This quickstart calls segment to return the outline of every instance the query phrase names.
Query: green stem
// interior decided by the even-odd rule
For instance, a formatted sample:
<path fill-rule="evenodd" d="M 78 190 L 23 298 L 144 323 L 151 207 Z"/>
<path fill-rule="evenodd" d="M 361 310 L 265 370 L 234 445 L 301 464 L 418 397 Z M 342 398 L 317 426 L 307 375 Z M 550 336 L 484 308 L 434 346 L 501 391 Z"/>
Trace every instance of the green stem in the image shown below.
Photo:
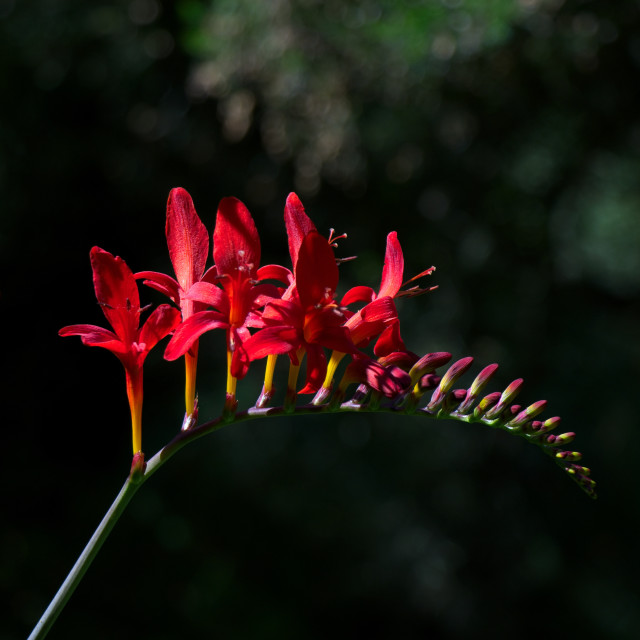
<path fill-rule="evenodd" d="M 124 511 L 129 502 L 142 483 L 134 481 L 129 477 L 68 575 L 29 637 L 28 640 L 39 640 L 45 637 L 76 588 L 114 526 Z"/>
<path fill-rule="evenodd" d="M 180 449 L 188 444 L 225 426 L 254 419 L 295 414 L 302 415 L 336 411 L 370 413 L 390 413 L 398 415 L 424 415 L 432 418 L 451 419 L 467 423 L 479 423 L 490 427 L 499 428 L 524 437 L 555 457 L 559 465 L 566 469 L 571 460 L 578 459 L 559 454 L 557 446 L 540 439 L 538 433 L 530 433 L 511 427 L 500 418 L 488 419 L 483 416 L 476 417 L 471 413 L 460 413 L 443 409 L 430 410 L 413 406 L 401 407 L 381 407 L 376 404 L 362 405 L 352 401 L 342 403 L 336 408 L 329 404 L 322 405 L 288 406 L 260 408 L 256 407 L 211 421 L 178 433 L 175 438 L 149 460 L 144 475 L 132 472 L 123 487 L 56 595 L 27 640 L 39 640 L 44 638 L 69 599 L 104 542 L 138 488 Z M 584 474 L 588 475 L 588 470 L 581 470 L 576 480 L 588 494 L 594 497 L 593 484 Z M 580 455 L 570 452 L 560 452 L 574 456 Z"/>

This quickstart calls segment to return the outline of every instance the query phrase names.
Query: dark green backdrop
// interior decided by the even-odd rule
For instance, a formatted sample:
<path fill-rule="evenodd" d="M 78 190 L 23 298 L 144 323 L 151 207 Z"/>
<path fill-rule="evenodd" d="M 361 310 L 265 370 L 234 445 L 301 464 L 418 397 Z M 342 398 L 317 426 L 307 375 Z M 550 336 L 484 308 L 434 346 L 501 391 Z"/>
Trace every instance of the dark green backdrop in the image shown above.
<path fill-rule="evenodd" d="M 637 486 L 640 251 L 640 3 L 569 0 L 313 1 L 158 1 L 0 0 L 0 300 L 3 335 L 0 562 L 0 638 L 23 638 L 34 625 L 125 479 L 131 457 L 122 367 L 110 353 L 56 337 L 63 324 L 104 322 L 93 295 L 88 253 L 95 244 L 123 257 L 134 270 L 170 270 L 164 237 L 164 207 L 170 187 L 186 187 L 210 232 L 219 198 L 234 194 L 250 207 L 262 236 L 264 262 L 288 260 L 282 213 L 286 194 L 295 189 L 319 228 L 349 233 L 340 250 L 359 259 L 341 267 L 342 292 L 355 283 L 377 286 L 387 231 L 398 230 L 410 275 L 435 263 L 437 291 L 401 305 L 405 340 L 416 352 L 443 350 L 476 357 L 475 370 L 499 361 L 496 389 L 524 376 L 523 402 L 549 399 L 548 415 L 561 415 L 599 484 L 600 499 L 593 503 L 539 451 L 508 435 L 452 423 L 356 416 L 258 422 L 222 431 L 181 452 L 136 497 L 51 633 L 51 638 L 413 638 L 536 637 L 561 634 L 584 638 L 635 638 L 640 620 Z M 145 371 L 144 449 L 152 454 L 180 427 L 183 369 L 152 353 Z M 199 386 L 203 419 L 218 415 L 225 359 L 219 334 L 203 342 Z M 260 382 L 252 377 L 240 387 L 245 406 L 256 398 Z M 158 303 L 161 297 L 145 290 L 143 300 Z"/>

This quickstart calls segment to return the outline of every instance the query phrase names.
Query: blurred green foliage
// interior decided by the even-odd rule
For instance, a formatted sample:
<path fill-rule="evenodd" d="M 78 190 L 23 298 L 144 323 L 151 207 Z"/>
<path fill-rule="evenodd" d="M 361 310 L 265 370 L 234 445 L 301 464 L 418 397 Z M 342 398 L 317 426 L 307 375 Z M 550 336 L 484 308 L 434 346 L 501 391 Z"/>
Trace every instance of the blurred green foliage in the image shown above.
<path fill-rule="evenodd" d="M 183 452 L 138 495 L 51 634 L 52 638 L 92 637 L 469 638 L 487 634 L 528 638 L 559 632 L 589 638 L 634 638 L 638 624 L 638 501 L 630 469 L 639 438 L 633 384 L 639 376 L 640 108 L 636 85 L 640 66 L 640 6 L 636 0 L 606 3 L 589 0 L 274 1 L 0 0 L 0 261 L 0 309 L 6 341 L 3 361 L 11 379 L 2 386 L 6 438 L 0 471 L 4 505 L 1 541 L 2 638 L 20 638 L 35 623 L 120 486 L 129 463 L 127 409 L 120 365 L 113 357 L 56 338 L 57 328 L 74 322 L 101 322 L 91 288 L 88 251 L 95 244 L 124 257 L 133 269 L 170 270 L 163 233 L 165 196 L 173 185 L 186 187 L 210 231 L 219 197 L 235 194 L 249 205 L 261 234 L 265 262 L 288 260 L 281 213 L 287 193 L 296 189 L 319 229 L 350 233 L 340 250 L 359 259 L 341 267 L 342 291 L 354 284 L 378 285 L 386 232 L 397 229 L 410 276 L 435 263 L 437 291 L 401 306 L 404 339 L 416 351 L 443 350 L 501 364 L 498 385 L 524 375 L 523 402 L 547 397 L 551 412 L 560 414 L 599 483 L 601 499 L 593 505 L 554 466 L 515 438 L 455 424 L 340 416 L 334 421 L 270 421 L 235 427 Z M 145 448 L 151 453 L 168 440 L 181 422 L 182 370 L 151 355 L 146 369 Z M 199 386 L 204 419 L 219 411 L 223 355 L 213 334 L 204 346 Z M 240 389 L 247 404 L 257 397 L 260 371 Z"/>

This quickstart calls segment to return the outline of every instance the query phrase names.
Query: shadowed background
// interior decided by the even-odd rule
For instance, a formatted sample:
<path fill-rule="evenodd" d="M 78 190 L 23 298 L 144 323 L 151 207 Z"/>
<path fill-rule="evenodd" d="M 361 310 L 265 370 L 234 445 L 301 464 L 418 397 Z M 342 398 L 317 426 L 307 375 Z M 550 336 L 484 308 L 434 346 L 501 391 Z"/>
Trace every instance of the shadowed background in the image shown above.
<path fill-rule="evenodd" d="M 295 189 L 319 230 L 349 233 L 338 254 L 359 259 L 341 266 L 340 294 L 355 284 L 378 286 L 387 232 L 398 230 L 409 277 L 435 263 L 437 291 L 399 305 L 407 347 L 476 357 L 472 375 L 491 362 L 501 363 L 492 391 L 524 376 L 523 404 L 548 398 L 546 417 L 560 414 L 599 485 L 600 500 L 592 502 L 534 446 L 480 426 L 381 416 L 345 416 L 263 421 L 228 428 L 185 449 L 139 491 L 49 637 L 400 638 L 538 637 L 552 631 L 588 638 L 632 638 L 640 620 L 637 580 L 638 500 L 631 468 L 638 445 L 637 401 L 640 268 L 640 127 L 637 82 L 640 66 L 640 4 L 572 0 L 252 1 L 139 0 L 106 2 L 0 0 L 0 185 L 2 197 L 0 299 L 4 346 L 1 560 L 1 638 L 23 638 L 38 619 L 124 481 L 130 462 L 130 430 L 122 367 L 111 354 L 56 335 L 62 325 L 104 322 L 92 290 L 88 252 L 94 244 L 123 257 L 133 270 L 171 271 L 164 235 L 165 198 L 174 185 L 188 189 L 210 233 L 220 197 L 234 194 L 248 204 L 262 237 L 263 263 L 289 261 L 282 213 L 287 194 Z M 145 365 L 144 449 L 149 456 L 170 439 L 182 422 L 183 366 L 164 362 L 159 348 Z M 203 420 L 219 415 L 224 387 L 224 357 L 221 331 L 202 340 L 198 386 Z M 259 364 L 239 387 L 242 407 L 256 401 L 262 368 Z M 143 302 L 160 303 L 161 295 L 143 289 Z"/>

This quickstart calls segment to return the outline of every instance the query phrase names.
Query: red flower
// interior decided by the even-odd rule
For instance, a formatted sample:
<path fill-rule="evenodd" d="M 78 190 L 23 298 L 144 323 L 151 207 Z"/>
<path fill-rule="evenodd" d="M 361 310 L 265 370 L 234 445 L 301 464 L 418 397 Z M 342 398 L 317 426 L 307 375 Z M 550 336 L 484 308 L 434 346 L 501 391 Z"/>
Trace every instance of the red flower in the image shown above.
<path fill-rule="evenodd" d="M 255 360 L 271 355 L 287 353 L 294 366 L 299 366 L 299 355 L 301 351 L 307 355 L 307 374 L 305 387 L 299 393 L 311 393 L 317 390 L 326 375 L 326 359 L 323 347 L 350 353 L 356 351 L 348 331 L 343 325 L 345 318 L 335 302 L 334 294 L 338 281 L 338 270 L 333 252 L 327 241 L 316 230 L 310 230 L 299 245 L 296 237 L 290 244 L 295 265 L 295 283 L 290 286 L 281 299 L 267 303 L 261 319 L 263 328 L 245 342 L 244 346 L 250 359 Z"/>
<path fill-rule="evenodd" d="M 273 265 L 258 269 L 261 251 L 259 236 L 250 213 L 243 203 L 235 198 L 224 198 L 219 205 L 213 239 L 213 254 L 216 271 L 215 279 L 221 286 L 206 281 L 196 282 L 186 294 L 186 298 L 214 308 L 197 312 L 185 319 L 176 331 L 165 352 L 166 360 L 174 360 L 189 350 L 203 333 L 218 328 L 226 328 L 228 361 L 227 396 L 232 401 L 235 397 L 236 380 L 245 376 L 250 362 L 243 345 L 250 335 L 247 326 L 256 319 L 255 311 L 270 297 L 279 295 L 274 285 L 257 284 L 262 279 L 286 275 L 286 271 Z"/>
<path fill-rule="evenodd" d="M 176 275 L 176 279 L 161 273 L 146 271 L 135 274 L 136 279 L 144 278 L 144 284 L 164 293 L 180 307 L 183 321 L 187 319 L 203 308 L 202 304 L 190 299 L 187 295 L 195 283 L 202 281 L 212 281 L 216 273 L 215 267 L 205 273 L 205 269 L 209 246 L 208 232 L 198 216 L 190 195 L 182 188 L 173 188 L 169 194 L 166 213 L 166 236 L 171 261 Z M 191 415 L 195 407 L 195 385 L 198 350 L 197 339 L 185 354 L 186 381 L 185 386 L 185 399 L 187 415 Z"/>
<path fill-rule="evenodd" d="M 150 350 L 164 337 L 174 329 L 180 321 L 180 313 L 168 304 L 161 305 L 148 317 L 141 329 L 139 325 L 141 309 L 138 290 L 134 276 L 123 260 L 95 246 L 90 253 L 94 286 L 97 299 L 113 331 L 98 326 L 82 324 L 64 327 L 59 332 L 60 336 L 80 335 L 83 343 L 89 346 L 100 346 L 112 351 L 120 360 L 125 368 L 128 397 L 131 411 L 133 450 L 134 454 L 141 452 L 141 419 L 143 395 L 143 363 Z"/>

